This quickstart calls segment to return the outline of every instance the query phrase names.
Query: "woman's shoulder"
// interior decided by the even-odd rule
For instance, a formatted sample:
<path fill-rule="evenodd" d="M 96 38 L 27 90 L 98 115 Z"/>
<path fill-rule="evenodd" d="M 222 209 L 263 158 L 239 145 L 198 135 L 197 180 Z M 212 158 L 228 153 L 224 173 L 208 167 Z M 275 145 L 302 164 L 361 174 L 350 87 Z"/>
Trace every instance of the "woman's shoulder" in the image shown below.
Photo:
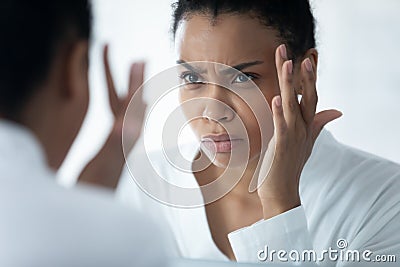
<path fill-rule="evenodd" d="M 344 236 L 352 246 L 366 246 L 374 240 L 384 240 L 384 234 L 400 223 L 400 195 L 398 191 L 400 184 L 400 168 L 399 164 L 372 154 L 339 142 L 335 139 L 331 133 L 324 130 L 315 150 L 310 158 L 310 163 L 302 174 L 300 186 L 300 192 L 303 206 L 305 210 L 311 232 L 316 236 L 330 236 L 334 239 Z M 378 238 L 370 241 L 364 239 L 374 235 Z M 323 248 L 323 242 L 316 240 Z"/>
<path fill-rule="evenodd" d="M 371 179 L 377 178 L 382 180 L 390 178 L 397 177 L 397 179 L 400 179 L 400 164 L 385 158 L 377 155 L 346 144 L 341 143 L 336 141 L 340 150 L 341 150 L 343 156 L 339 159 L 343 165 L 347 166 L 348 170 L 357 170 L 360 175 L 367 177 Z"/>
<path fill-rule="evenodd" d="M 306 172 L 312 172 L 314 170 L 325 175 L 340 176 L 345 176 L 349 175 L 353 177 L 361 176 L 363 180 L 368 179 L 373 179 L 377 178 L 381 179 L 385 179 L 384 177 L 400 176 L 400 164 L 384 158 L 340 142 L 334 137 L 332 133 L 324 129 L 321 133 L 317 140 L 314 148 L 306 167 L 307 168 Z"/>
<path fill-rule="evenodd" d="M 307 206 L 311 208 L 317 205 L 318 201 L 331 209 L 339 208 L 343 211 L 346 206 L 349 212 L 357 207 L 359 211 L 363 210 L 367 212 L 374 206 L 379 206 L 382 208 L 397 199 L 400 204 L 400 195 L 397 191 L 400 186 L 400 165 L 396 163 L 378 156 L 350 146 L 337 141 L 329 131 L 324 130 L 318 140 L 317 145 L 305 167 L 300 180 L 300 192 Z"/>

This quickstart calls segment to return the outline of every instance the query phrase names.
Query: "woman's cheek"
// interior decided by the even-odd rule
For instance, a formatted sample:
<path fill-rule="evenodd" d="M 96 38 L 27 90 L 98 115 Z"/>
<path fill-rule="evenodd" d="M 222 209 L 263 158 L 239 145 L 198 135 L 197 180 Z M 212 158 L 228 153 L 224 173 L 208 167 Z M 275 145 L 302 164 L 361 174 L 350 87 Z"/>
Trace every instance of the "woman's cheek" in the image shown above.
<path fill-rule="evenodd" d="M 250 154 L 254 154 L 254 153 L 258 154 L 261 153 L 261 134 L 259 125 L 255 119 L 253 119 L 249 124 L 247 131 L 250 144 Z M 255 155 L 250 155 L 253 156 Z"/>
<path fill-rule="evenodd" d="M 250 144 L 252 152 L 250 153 L 258 153 L 262 152 L 266 148 L 272 137 L 274 131 L 272 110 L 271 105 L 273 97 L 280 93 L 279 87 L 277 81 L 271 78 L 258 80 L 257 84 L 259 91 L 254 93 L 254 95 L 249 102 L 250 104 L 246 114 L 242 117 L 248 118 L 246 125 L 250 141 Z"/>
<path fill-rule="evenodd" d="M 185 95 L 181 95 L 180 98 L 180 107 L 185 117 L 186 121 L 191 121 L 202 116 L 204 108 L 204 106 L 201 101 L 197 100 L 197 98 L 189 97 Z"/>

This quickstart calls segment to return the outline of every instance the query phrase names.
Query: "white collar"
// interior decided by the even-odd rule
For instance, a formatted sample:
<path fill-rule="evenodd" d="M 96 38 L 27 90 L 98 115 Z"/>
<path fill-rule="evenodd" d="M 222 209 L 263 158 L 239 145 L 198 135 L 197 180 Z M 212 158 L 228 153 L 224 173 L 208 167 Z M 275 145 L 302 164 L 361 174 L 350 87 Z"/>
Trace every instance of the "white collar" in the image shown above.
<path fill-rule="evenodd" d="M 54 174 L 48 166 L 45 154 L 41 145 L 32 132 L 24 126 L 11 121 L 0 119 L 0 156 L 2 168 L 10 169 L 14 165 L 18 163 L 20 169 L 29 168 L 34 168 L 28 172 L 30 173 L 34 170 L 41 169 Z"/>
<path fill-rule="evenodd" d="M 326 163 L 328 157 L 334 154 L 334 152 L 338 150 L 343 144 L 339 143 L 327 129 L 323 128 L 316 140 L 314 144 L 312 152 L 307 162 L 303 169 L 303 174 L 307 174 L 310 172 L 315 172 L 326 167 L 321 163 Z M 320 160 L 323 159 L 323 161 Z"/>

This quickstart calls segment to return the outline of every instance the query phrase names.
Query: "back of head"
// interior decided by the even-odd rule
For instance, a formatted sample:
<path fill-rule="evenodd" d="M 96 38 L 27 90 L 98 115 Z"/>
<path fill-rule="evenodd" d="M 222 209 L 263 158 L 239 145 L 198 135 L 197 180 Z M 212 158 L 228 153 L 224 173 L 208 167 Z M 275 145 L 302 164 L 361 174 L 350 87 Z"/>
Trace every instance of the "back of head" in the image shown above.
<path fill-rule="evenodd" d="M 20 113 L 28 99 L 32 96 L 41 84 L 47 77 L 53 58 L 59 51 L 60 46 L 78 39 L 90 39 L 91 19 L 90 8 L 87 0 L 40 0 L 36 1 L 26 0 L 2 0 L 0 4 L 0 33 L 2 41 L 0 43 L 0 116 L 8 119 L 17 120 Z"/>

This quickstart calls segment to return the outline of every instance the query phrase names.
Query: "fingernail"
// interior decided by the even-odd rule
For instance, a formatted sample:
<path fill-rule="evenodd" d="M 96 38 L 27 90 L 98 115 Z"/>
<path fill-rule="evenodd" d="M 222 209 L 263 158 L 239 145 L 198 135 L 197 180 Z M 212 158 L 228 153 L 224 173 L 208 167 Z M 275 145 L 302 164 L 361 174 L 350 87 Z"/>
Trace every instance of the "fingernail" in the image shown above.
<path fill-rule="evenodd" d="M 287 70 L 289 74 L 292 74 L 293 70 L 293 62 L 291 59 L 289 62 L 288 60 L 287 69 Z"/>
<path fill-rule="evenodd" d="M 282 44 L 284 45 L 281 45 L 280 50 L 281 57 L 286 60 L 287 58 L 287 52 L 286 45 Z"/>
<path fill-rule="evenodd" d="M 308 72 L 312 72 L 313 70 L 312 64 L 309 58 L 308 57 L 305 61 L 305 65 L 306 69 Z"/>
<path fill-rule="evenodd" d="M 132 64 L 132 71 L 137 72 L 142 72 L 144 68 L 144 62 L 136 62 Z"/>
<path fill-rule="evenodd" d="M 138 68 L 138 64 L 137 63 L 133 63 L 131 66 L 131 72 L 137 72 Z"/>
<path fill-rule="evenodd" d="M 277 107 L 281 107 L 282 105 L 281 97 L 279 96 L 277 96 L 275 102 L 275 103 Z"/>

